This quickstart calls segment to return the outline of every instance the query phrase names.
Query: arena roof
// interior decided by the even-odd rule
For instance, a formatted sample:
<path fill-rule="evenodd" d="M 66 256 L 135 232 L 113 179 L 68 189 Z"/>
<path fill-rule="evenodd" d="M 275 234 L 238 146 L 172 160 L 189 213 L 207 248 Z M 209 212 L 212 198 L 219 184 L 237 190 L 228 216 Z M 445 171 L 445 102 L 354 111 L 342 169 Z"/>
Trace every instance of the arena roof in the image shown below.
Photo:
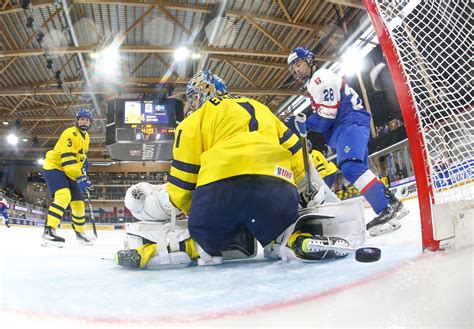
<path fill-rule="evenodd" d="M 21 143 L 15 150 L 5 146 L 0 149 L 0 159 L 12 158 L 31 159 L 51 148 L 62 130 L 72 124 L 75 112 L 80 108 L 94 108 L 94 124 L 91 130 L 90 158 L 103 160 L 109 158 L 105 146 L 105 121 L 108 101 L 118 98 L 140 97 L 144 94 L 183 98 L 185 84 L 198 69 L 209 69 L 225 80 L 231 93 L 250 96 L 266 104 L 274 111 L 292 96 L 302 95 L 301 86 L 290 76 L 285 59 L 292 47 L 305 46 L 314 50 L 320 63 L 337 62 L 341 59 L 334 55 L 350 33 L 358 27 L 364 9 L 360 0 L 298 1 L 172 1 L 108 0 L 1 0 L 0 5 L 0 86 L 0 136 L 5 136 L 13 127 L 17 127 Z M 102 51 L 115 44 L 120 56 L 116 69 L 109 69 L 106 57 L 98 60 Z M 186 47 L 195 55 L 182 62 L 175 62 L 174 53 L 178 47 Z"/>

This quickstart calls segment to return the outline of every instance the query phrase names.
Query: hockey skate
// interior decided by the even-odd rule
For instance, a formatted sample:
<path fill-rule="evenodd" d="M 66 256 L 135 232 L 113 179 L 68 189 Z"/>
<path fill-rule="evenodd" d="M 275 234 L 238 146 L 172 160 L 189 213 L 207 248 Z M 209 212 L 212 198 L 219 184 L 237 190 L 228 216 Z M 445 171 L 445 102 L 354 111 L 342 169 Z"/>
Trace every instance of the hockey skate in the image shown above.
<path fill-rule="evenodd" d="M 92 246 L 93 244 L 93 242 L 83 233 L 82 233 L 75 231 L 76 237 L 80 245 Z"/>
<path fill-rule="evenodd" d="M 349 247 L 349 242 L 342 238 L 336 237 L 328 237 L 315 235 L 311 238 L 305 236 L 301 236 L 296 239 L 293 245 L 293 249 L 296 256 L 297 257 L 303 260 L 309 261 L 314 260 L 322 260 L 335 258 L 336 259 L 345 257 L 350 253 L 343 248 L 345 247 Z M 324 248 L 325 246 L 336 247 L 342 247 L 341 250 L 337 250 L 337 248 L 332 249 L 328 249 Z"/>
<path fill-rule="evenodd" d="M 116 253 L 114 257 L 114 262 L 118 265 L 131 268 L 139 268 L 140 266 L 141 257 L 137 250 L 135 249 L 131 249 L 127 250 L 121 250 Z"/>
<path fill-rule="evenodd" d="M 406 208 L 405 210 L 403 203 L 396 198 L 390 190 L 386 189 L 386 194 L 389 198 L 389 203 L 385 209 L 380 213 L 374 219 L 368 223 L 366 227 L 369 232 L 369 236 L 376 236 L 389 233 L 399 229 L 401 226 L 399 220 L 407 215 L 409 212 Z"/>
<path fill-rule="evenodd" d="M 9 221 L 5 221 L 5 226 L 8 228 L 12 227 L 11 226 L 9 223 Z"/>
<path fill-rule="evenodd" d="M 397 220 L 399 220 L 409 214 L 409 210 L 405 208 L 403 202 L 399 201 L 390 190 L 386 189 L 386 194 L 389 198 L 389 203 L 395 210 L 397 214 L 395 218 Z"/>
<path fill-rule="evenodd" d="M 366 225 L 366 228 L 369 232 L 369 236 L 376 236 L 392 232 L 399 229 L 401 225 L 397 219 L 396 207 L 394 207 L 389 203 L 386 208 L 371 221 Z"/>
<path fill-rule="evenodd" d="M 65 240 L 64 238 L 60 237 L 56 234 L 56 230 L 52 227 L 48 226 L 45 226 L 44 231 L 42 237 L 43 239 L 42 246 L 47 247 L 52 247 L 61 248 L 64 246 Z"/>

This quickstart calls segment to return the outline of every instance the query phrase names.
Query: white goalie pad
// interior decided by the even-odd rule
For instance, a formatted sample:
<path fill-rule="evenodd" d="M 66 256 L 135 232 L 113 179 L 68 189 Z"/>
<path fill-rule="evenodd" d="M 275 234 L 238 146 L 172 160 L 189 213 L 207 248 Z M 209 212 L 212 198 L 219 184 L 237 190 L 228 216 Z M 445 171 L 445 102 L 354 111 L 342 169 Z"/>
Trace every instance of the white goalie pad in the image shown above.
<path fill-rule="evenodd" d="M 300 216 L 307 214 L 314 214 L 323 215 L 327 218 L 322 218 L 315 221 L 314 224 L 322 224 L 323 235 L 328 236 L 336 236 L 344 238 L 349 242 L 350 246 L 355 248 L 365 243 L 366 229 L 364 211 L 364 207 L 361 197 L 341 201 L 334 203 L 326 203 L 314 207 L 310 207 L 303 209 L 299 212 Z"/>
<path fill-rule="evenodd" d="M 266 258 L 281 259 L 295 259 L 293 251 L 286 246 L 291 235 L 294 231 L 299 230 L 303 232 L 310 232 L 314 234 L 328 236 L 345 238 L 349 243 L 350 247 L 355 248 L 365 243 L 366 229 L 364 213 L 362 200 L 359 198 L 355 198 L 334 203 L 327 203 L 310 208 L 306 208 L 300 211 L 298 221 L 289 227 L 275 240 L 277 242 L 264 247 L 264 255 Z"/>
<path fill-rule="evenodd" d="M 171 217 L 172 205 L 169 199 L 168 193 L 166 189 L 166 184 L 156 185 L 150 184 L 145 182 L 141 182 L 130 187 L 127 191 L 125 197 L 125 205 L 135 218 L 145 221 L 168 221 Z"/>
<path fill-rule="evenodd" d="M 189 238 L 189 231 L 171 223 L 165 223 L 165 224 L 154 222 L 139 222 L 128 225 L 126 228 L 126 239 L 125 244 L 130 249 L 135 249 L 144 244 L 144 239 L 157 243 L 157 253 L 155 263 L 158 259 L 160 264 L 170 264 L 173 260 L 170 253 L 179 252 L 179 243 Z"/>

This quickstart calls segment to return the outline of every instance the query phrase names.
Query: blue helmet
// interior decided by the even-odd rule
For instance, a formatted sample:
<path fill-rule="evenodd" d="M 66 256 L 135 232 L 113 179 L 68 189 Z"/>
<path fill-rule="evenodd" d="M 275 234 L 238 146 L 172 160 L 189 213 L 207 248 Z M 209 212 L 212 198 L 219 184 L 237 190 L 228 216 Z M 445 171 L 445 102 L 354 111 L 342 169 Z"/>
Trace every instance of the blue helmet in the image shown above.
<path fill-rule="evenodd" d="M 305 83 L 312 75 L 313 71 L 313 66 L 315 66 L 315 54 L 308 49 L 304 47 L 297 47 L 292 50 L 289 55 L 287 59 L 290 71 L 295 78 L 300 81 Z M 305 75 L 301 76 L 296 73 L 294 69 L 294 65 L 301 60 L 306 61 L 310 69 L 310 74 Z"/>
<path fill-rule="evenodd" d="M 92 120 L 92 112 L 86 109 L 82 109 L 78 111 L 76 115 L 76 123 L 78 119 L 83 118 L 88 118 L 91 122 Z M 86 132 L 89 128 L 90 124 L 88 125 L 79 125 L 77 122 L 76 124 L 77 126 L 82 132 Z"/>
<path fill-rule="evenodd" d="M 78 111 L 76 115 L 76 120 L 80 118 L 89 118 L 87 119 L 92 120 L 92 115 L 91 111 L 90 111 L 86 109 L 82 109 Z"/>
<path fill-rule="evenodd" d="M 192 104 L 192 98 L 197 96 L 199 100 L 199 106 L 198 106 L 192 110 L 196 110 L 200 107 L 207 101 L 215 97 L 224 95 L 228 93 L 227 88 L 224 81 L 216 75 L 212 74 L 211 70 L 205 70 L 197 72 L 194 76 L 188 83 L 186 89 L 186 95 L 190 104 Z"/>

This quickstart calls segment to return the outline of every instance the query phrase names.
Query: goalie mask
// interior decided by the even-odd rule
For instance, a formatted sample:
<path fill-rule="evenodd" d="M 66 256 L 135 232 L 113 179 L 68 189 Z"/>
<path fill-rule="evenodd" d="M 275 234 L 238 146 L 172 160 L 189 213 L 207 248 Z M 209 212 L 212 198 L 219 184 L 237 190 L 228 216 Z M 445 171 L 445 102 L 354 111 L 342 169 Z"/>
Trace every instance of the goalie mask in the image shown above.
<path fill-rule="evenodd" d="M 85 109 L 82 109 L 78 111 L 76 115 L 76 125 L 82 132 L 86 132 L 89 128 L 92 121 L 92 114 L 89 110 Z M 88 122 L 87 126 L 84 121 L 86 120 L 79 120 L 84 118 L 88 119 L 89 124 Z"/>
<path fill-rule="evenodd" d="M 199 71 L 188 83 L 186 89 L 186 96 L 190 107 L 192 111 L 196 111 L 198 109 L 207 101 L 215 97 L 221 96 L 227 94 L 227 88 L 223 80 L 216 75 L 212 74 L 212 72 L 208 70 L 203 71 Z"/>
<path fill-rule="evenodd" d="M 313 74 L 317 69 L 315 62 L 315 55 L 308 49 L 304 47 L 298 47 L 293 49 L 289 55 L 287 60 L 289 67 L 289 69 L 295 79 L 304 83 L 306 83 Z M 302 66 L 303 60 L 308 66 L 308 68 Z"/>

